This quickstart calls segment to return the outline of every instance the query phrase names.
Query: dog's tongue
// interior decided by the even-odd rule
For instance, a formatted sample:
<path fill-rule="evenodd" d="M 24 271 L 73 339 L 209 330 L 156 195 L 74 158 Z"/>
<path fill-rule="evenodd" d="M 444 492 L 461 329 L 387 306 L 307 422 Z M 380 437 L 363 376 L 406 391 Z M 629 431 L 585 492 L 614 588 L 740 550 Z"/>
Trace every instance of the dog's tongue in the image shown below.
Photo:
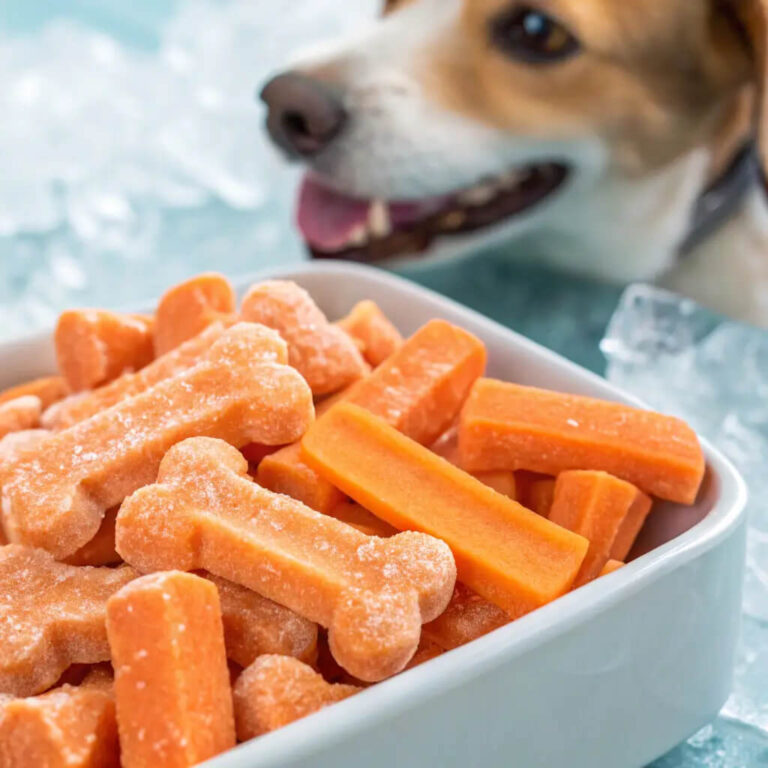
<path fill-rule="evenodd" d="M 349 244 L 356 231 L 367 226 L 371 201 L 352 197 L 324 185 L 307 174 L 303 180 L 299 194 L 297 216 L 298 227 L 307 243 L 318 250 L 332 252 L 343 248 Z M 415 222 L 435 212 L 445 205 L 447 198 L 435 198 L 417 202 L 401 202 L 388 204 L 387 208 L 391 223 L 395 227 Z"/>
<path fill-rule="evenodd" d="M 298 227 L 305 240 L 312 246 L 321 250 L 333 251 L 341 248 L 349 242 L 353 232 L 361 226 L 365 226 L 368 218 L 369 202 L 347 196 L 319 183 L 307 175 L 303 180 L 299 195 L 297 217 Z"/>

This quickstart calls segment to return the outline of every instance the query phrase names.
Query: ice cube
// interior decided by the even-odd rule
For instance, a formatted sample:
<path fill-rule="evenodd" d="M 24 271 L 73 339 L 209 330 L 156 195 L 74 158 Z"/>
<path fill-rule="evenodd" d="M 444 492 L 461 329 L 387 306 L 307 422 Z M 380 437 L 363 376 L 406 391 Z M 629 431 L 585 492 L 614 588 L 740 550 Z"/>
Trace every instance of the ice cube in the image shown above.
<path fill-rule="evenodd" d="M 768 470 L 768 334 L 759 329 L 719 319 L 689 301 L 650 286 L 634 286 L 627 289 L 610 324 L 602 348 L 608 359 L 607 377 L 660 410 L 681 416 L 727 455 L 743 475 L 749 487 L 747 564 L 743 608 L 745 616 L 736 671 L 734 691 L 722 715 L 768 733 L 768 532 Z M 748 730 L 735 732 L 722 719 L 657 764 L 657 766 L 700 765 L 732 766 L 753 764 L 735 760 L 741 749 L 750 750 Z M 695 757 L 699 749 L 705 753 L 705 757 Z"/>

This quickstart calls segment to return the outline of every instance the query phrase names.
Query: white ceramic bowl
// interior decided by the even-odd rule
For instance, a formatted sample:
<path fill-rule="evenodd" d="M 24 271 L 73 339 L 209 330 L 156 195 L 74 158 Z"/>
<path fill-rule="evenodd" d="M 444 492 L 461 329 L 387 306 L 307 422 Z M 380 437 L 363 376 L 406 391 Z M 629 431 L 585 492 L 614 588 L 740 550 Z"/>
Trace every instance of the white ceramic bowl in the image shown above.
<path fill-rule="evenodd" d="M 704 441 L 709 471 L 696 506 L 659 505 L 645 526 L 632 563 L 503 628 L 307 718 L 209 761 L 210 768 L 507 768 L 641 768 L 714 718 L 728 696 L 739 620 L 745 536 L 744 513 L 746 490 L 737 472 L 721 454 Z M 431 318 L 442 317 L 478 335 L 489 348 L 489 375 L 516 382 L 636 404 L 635 400 L 600 378 L 470 310 L 404 280 L 367 267 L 329 262 L 239 279 L 240 288 L 270 275 L 291 278 L 303 285 L 331 318 L 341 317 L 358 299 L 371 298 L 408 334 Z M 54 364 L 49 334 L 0 346 L 0 386 L 51 371 Z"/>

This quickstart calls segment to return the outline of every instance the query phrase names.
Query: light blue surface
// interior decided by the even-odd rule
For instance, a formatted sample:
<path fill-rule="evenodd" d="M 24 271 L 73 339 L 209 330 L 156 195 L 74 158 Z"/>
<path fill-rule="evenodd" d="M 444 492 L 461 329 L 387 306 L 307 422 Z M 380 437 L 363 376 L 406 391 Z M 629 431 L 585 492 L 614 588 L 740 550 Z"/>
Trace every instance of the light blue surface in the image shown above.
<path fill-rule="evenodd" d="M 5 118 L 0 126 L 0 150 L 5 166 L 0 183 L 0 337 L 46 324 L 65 306 L 94 304 L 114 306 L 137 303 L 183 277 L 208 268 L 239 275 L 267 264 L 296 262 L 304 257 L 290 224 L 295 172 L 284 167 L 268 149 L 260 128 L 261 116 L 252 99 L 253 89 L 294 45 L 353 23 L 375 0 L 350 5 L 336 0 L 286 0 L 279 15 L 267 0 L 222 0 L 210 3 L 176 0 L 3 0 L 0 4 L 0 107 Z M 594 370 L 603 370 L 598 344 L 619 296 L 618 289 L 588 281 L 563 278 L 535 268 L 517 266 L 506 252 L 446 266 L 409 266 L 399 271 L 522 332 Z M 759 730 L 722 720 L 655 764 L 660 768 L 715 766 L 727 768 L 768 764 L 768 744 Z M 741 660 L 758 666 L 753 673 L 768 682 L 761 660 Z M 755 706 L 768 708 L 768 692 Z M 762 636 L 762 625 L 745 629 Z"/>

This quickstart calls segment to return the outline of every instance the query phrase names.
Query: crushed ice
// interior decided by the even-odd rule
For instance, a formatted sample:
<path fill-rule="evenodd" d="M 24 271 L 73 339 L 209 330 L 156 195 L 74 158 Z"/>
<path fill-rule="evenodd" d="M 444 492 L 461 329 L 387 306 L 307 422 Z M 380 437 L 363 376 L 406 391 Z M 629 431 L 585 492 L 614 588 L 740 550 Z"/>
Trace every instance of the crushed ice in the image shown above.
<path fill-rule="evenodd" d="M 748 507 L 749 530 L 742 638 L 737 666 L 734 692 L 723 712 L 724 718 L 761 729 L 768 735 L 768 509 L 768 470 L 768 332 L 717 318 L 686 299 L 650 286 L 638 285 L 626 289 L 601 345 L 608 360 L 607 377 L 614 383 L 631 392 L 656 409 L 682 417 L 730 458 L 748 483 L 750 496 Z M 739 745 L 723 736 L 734 730 L 722 721 L 693 739 L 680 752 L 678 765 L 701 765 L 736 766 L 744 763 L 725 760 L 721 756 Z M 721 762 L 694 762 L 706 743 L 717 749 Z M 746 739 L 741 730 L 737 739 Z M 660 760 L 659 765 L 672 765 Z"/>
<path fill-rule="evenodd" d="M 11 36 L 0 28 L 0 115 L 0 157 L 4 158 L 0 194 L 0 257 L 4 278 L 0 285 L 0 336 L 13 337 L 51 322 L 57 310 L 69 306 L 133 305 L 161 292 L 166 286 L 215 264 L 232 273 L 245 273 L 266 265 L 299 261 L 303 254 L 290 226 L 296 171 L 287 167 L 269 147 L 262 130 L 262 112 L 254 100 L 254 91 L 294 48 L 351 29 L 379 5 L 375 0 L 346 4 L 341 14 L 335 0 L 282 0 L 279 14 L 265 13 L 265 4 L 251 0 L 192 1 L 178 4 L 176 13 L 162 29 L 156 51 L 136 49 L 82 25 L 55 20 L 34 36 Z"/>

